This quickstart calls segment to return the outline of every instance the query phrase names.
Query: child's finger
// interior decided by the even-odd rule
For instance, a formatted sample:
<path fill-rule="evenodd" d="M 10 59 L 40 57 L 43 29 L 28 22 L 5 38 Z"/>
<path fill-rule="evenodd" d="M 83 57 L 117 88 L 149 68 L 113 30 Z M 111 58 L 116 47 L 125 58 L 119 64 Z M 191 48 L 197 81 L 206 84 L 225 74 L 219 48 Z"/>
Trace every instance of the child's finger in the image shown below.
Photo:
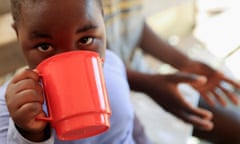
<path fill-rule="evenodd" d="M 23 71 L 16 74 L 11 81 L 11 83 L 15 83 L 21 80 L 26 79 L 32 79 L 36 81 L 39 81 L 39 77 L 37 73 L 29 69 L 27 69 L 23 70 Z"/>
<path fill-rule="evenodd" d="M 40 121 L 36 120 L 36 117 L 39 115 L 43 115 L 42 105 L 41 104 L 37 102 L 32 102 L 34 103 L 29 103 L 25 104 L 17 111 L 16 111 L 15 115 L 12 116 L 16 124 L 20 127 L 27 131 L 32 131 L 42 129 L 46 128 L 45 127 L 47 122 L 43 121 Z"/>

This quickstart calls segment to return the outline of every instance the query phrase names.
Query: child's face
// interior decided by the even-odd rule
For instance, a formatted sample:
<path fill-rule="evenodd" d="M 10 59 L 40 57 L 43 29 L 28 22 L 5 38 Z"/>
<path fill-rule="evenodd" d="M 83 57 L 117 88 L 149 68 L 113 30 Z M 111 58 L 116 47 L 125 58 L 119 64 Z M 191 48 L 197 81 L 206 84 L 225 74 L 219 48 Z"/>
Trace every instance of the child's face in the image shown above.
<path fill-rule="evenodd" d="M 15 27 L 17 34 L 19 42 L 23 50 L 23 53 L 30 67 L 30 68 L 34 68 L 43 60 L 49 57 L 59 53 L 74 50 L 88 50 L 95 51 L 99 53 L 103 58 L 106 44 L 105 28 L 103 18 L 100 7 L 96 0 L 41 0 L 34 2 L 25 0 L 31 4 L 24 3 L 21 9 L 20 20 L 16 23 Z"/>

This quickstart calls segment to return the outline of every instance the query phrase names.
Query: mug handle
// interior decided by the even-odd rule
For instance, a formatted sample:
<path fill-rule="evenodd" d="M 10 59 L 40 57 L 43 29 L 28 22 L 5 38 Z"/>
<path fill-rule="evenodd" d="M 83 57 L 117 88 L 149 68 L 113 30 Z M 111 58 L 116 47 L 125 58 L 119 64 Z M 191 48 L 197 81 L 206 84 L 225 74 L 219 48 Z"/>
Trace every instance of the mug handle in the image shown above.
<path fill-rule="evenodd" d="M 50 105 L 47 99 L 48 96 L 47 95 L 44 90 L 45 86 L 44 85 L 43 76 L 37 72 L 39 75 L 40 79 L 40 83 L 43 89 L 43 95 L 44 95 L 47 107 L 48 116 L 37 116 L 36 119 L 39 120 L 48 121 L 48 122 L 53 120 L 52 114 L 52 110 Z"/>

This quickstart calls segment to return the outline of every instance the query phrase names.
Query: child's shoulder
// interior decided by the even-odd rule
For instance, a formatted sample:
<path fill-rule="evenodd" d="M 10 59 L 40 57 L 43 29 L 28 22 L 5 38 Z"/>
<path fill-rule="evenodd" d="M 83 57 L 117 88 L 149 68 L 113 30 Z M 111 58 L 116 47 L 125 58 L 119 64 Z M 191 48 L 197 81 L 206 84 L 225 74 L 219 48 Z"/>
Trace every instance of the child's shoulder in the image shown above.
<path fill-rule="evenodd" d="M 106 50 L 105 61 L 105 63 L 112 65 L 114 65 L 123 66 L 123 62 L 119 56 L 114 52 L 110 50 Z"/>

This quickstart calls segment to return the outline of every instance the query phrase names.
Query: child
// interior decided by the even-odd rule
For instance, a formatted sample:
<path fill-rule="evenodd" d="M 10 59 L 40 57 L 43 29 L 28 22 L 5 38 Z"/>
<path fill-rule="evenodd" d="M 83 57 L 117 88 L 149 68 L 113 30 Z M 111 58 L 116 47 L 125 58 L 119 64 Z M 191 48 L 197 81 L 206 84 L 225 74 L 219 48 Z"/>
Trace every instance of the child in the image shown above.
<path fill-rule="evenodd" d="M 7 83 L 0 89 L 0 139 L 1 143 L 22 144 L 40 143 L 47 144 L 54 143 L 58 144 L 62 143 L 73 144 L 113 144 L 120 143 L 133 144 L 132 134 L 133 120 L 133 111 L 129 99 L 129 89 L 126 78 L 124 66 L 120 59 L 108 50 L 105 57 L 106 37 L 100 0 L 72 0 L 68 1 L 64 0 L 12 0 L 12 9 L 14 21 L 13 26 L 16 32 L 19 43 L 29 68 L 18 73 Z M 39 63 L 45 59 L 54 55 L 73 50 L 89 50 L 98 52 L 102 59 L 105 55 L 104 73 L 110 101 L 112 113 L 111 120 L 111 128 L 106 132 L 102 134 L 81 140 L 71 141 L 61 141 L 56 139 L 47 122 L 36 120 L 37 116 L 45 115 L 43 108 L 44 99 L 42 94 L 42 90 L 39 84 L 39 78 L 37 72 L 34 70 Z"/>

